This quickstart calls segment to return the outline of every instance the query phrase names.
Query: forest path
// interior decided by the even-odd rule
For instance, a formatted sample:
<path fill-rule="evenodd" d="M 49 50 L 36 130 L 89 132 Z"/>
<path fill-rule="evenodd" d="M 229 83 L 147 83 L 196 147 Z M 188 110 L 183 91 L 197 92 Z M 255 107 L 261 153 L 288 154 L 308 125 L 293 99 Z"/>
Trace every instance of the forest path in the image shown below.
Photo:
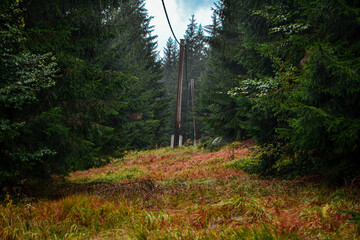
<path fill-rule="evenodd" d="M 184 147 L 175 149 L 165 148 L 127 153 L 125 157 L 103 167 L 75 172 L 70 175 L 66 184 L 59 187 L 60 197 L 51 200 L 47 199 L 17 205 L 10 203 L 0 208 L 0 239 L 53 239 L 57 238 L 66 239 L 360 239 L 357 225 L 348 222 L 349 216 L 340 210 L 360 211 L 359 198 L 351 188 L 330 189 L 308 179 L 291 180 L 262 179 L 255 175 L 250 175 L 239 169 L 247 162 L 253 161 L 250 150 L 243 145 L 235 144 L 226 147 L 216 152 L 208 152 L 195 147 Z"/>

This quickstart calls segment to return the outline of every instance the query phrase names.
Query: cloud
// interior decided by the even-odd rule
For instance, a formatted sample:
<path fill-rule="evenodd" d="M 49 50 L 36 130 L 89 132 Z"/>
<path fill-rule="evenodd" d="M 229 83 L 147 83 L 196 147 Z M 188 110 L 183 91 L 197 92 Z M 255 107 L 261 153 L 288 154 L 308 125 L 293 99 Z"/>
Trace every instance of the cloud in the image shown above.
<path fill-rule="evenodd" d="M 165 0 L 166 7 L 172 27 L 176 36 L 180 40 L 184 36 L 186 28 L 189 23 L 189 19 L 193 13 L 195 14 L 195 18 L 200 25 L 200 22 L 203 26 L 207 25 L 211 23 L 211 8 L 213 5 L 213 1 L 207 0 Z M 146 0 L 146 4 L 145 7 L 148 11 L 149 16 L 155 17 L 151 21 L 151 25 L 154 25 L 154 30 L 153 34 L 158 36 L 158 50 L 163 57 L 163 50 L 169 37 L 172 36 L 171 31 L 168 25 L 167 20 L 163 8 L 161 0 Z"/>

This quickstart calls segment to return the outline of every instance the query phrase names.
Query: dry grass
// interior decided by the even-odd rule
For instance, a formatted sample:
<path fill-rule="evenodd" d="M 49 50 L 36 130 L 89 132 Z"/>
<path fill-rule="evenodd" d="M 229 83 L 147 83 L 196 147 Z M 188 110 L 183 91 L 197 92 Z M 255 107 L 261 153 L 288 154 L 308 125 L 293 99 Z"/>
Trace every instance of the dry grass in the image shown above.
<path fill-rule="evenodd" d="M 52 188 L 57 198 L 26 201 L 14 205 L 9 196 L 0 207 L 0 239 L 360 239 L 358 226 L 348 222 L 349 215 L 341 213 L 341 209 L 360 212 L 359 193 L 355 188 L 343 188 L 333 189 L 323 186 L 311 179 L 301 179 L 296 181 L 266 180 L 245 173 L 231 166 L 242 159 L 249 158 L 249 150 L 243 145 L 237 144 L 213 153 L 205 152 L 193 147 L 173 150 L 166 148 L 141 152 L 131 152 L 123 159 L 101 168 L 72 173 L 65 183 Z"/>

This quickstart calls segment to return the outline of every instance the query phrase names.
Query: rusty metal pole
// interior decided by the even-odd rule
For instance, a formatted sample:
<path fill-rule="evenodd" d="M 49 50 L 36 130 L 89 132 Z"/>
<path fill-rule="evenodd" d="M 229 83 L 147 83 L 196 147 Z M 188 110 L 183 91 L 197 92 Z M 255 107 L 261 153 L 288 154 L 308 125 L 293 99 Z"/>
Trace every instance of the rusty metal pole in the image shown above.
<path fill-rule="evenodd" d="M 198 138 L 197 123 L 196 118 L 195 101 L 195 92 L 194 83 L 194 79 L 191 79 L 190 86 L 191 84 L 191 90 L 192 102 L 193 118 L 194 134 L 194 145 L 195 147 L 197 143 L 196 143 Z"/>
<path fill-rule="evenodd" d="M 181 119 L 181 110 L 182 94 L 182 90 L 183 70 L 184 50 L 185 44 L 185 40 L 181 39 L 180 49 L 179 64 L 178 78 L 177 93 L 176 113 L 175 120 L 174 139 L 174 148 L 178 146 L 179 144 L 179 138 Z"/>

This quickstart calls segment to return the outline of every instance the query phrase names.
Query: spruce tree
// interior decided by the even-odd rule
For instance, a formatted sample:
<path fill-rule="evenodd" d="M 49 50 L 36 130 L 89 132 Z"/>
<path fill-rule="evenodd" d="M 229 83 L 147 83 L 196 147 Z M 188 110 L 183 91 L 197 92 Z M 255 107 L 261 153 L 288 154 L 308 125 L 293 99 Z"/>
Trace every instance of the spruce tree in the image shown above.
<path fill-rule="evenodd" d="M 246 136 L 254 138 L 263 148 L 259 164 L 251 169 L 264 175 L 277 174 L 285 174 L 292 175 L 319 172 L 340 182 L 344 178 L 350 178 L 358 175 L 358 162 L 354 159 L 358 152 L 359 133 L 358 122 L 358 80 L 358 22 L 354 20 L 358 17 L 359 3 L 319 1 L 310 2 L 306 1 L 284 2 L 221 0 L 214 12 L 219 14 L 220 28 L 210 40 L 211 48 L 209 65 L 203 78 L 204 86 L 213 87 L 202 92 L 202 106 L 205 118 L 212 128 L 226 133 L 225 125 L 229 131 L 242 131 Z M 228 108 L 233 110 L 229 117 L 222 115 Z M 219 105 L 221 95 L 226 105 Z M 221 65 L 220 70 L 212 70 Z"/>
<path fill-rule="evenodd" d="M 169 102 L 169 106 L 167 111 L 168 121 L 166 125 L 167 129 L 166 136 L 169 143 L 171 136 L 174 132 L 175 112 L 177 92 L 178 70 L 178 47 L 176 42 L 170 37 L 167 42 L 166 47 L 164 50 L 164 57 L 162 60 L 164 73 L 163 78 L 163 82 L 165 86 L 166 91 L 166 95 Z"/>
<path fill-rule="evenodd" d="M 48 177 L 52 174 L 98 166 L 108 162 L 111 156 L 120 156 L 124 149 L 148 148 L 163 144 L 163 126 L 166 120 L 164 111 L 167 107 L 163 85 L 159 82 L 162 76 L 161 64 L 156 55 L 156 36 L 152 36 L 152 28 L 143 1 L 103 1 L 99 2 L 79 1 L 50 1 L 37 0 L 29 2 L 6 1 L 1 7 L 1 52 L 2 56 L 0 70 L 2 74 L 0 89 L 6 92 L 14 83 L 24 81 L 15 92 L 20 95 L 1 94 L 1 124 L 6 127 L 0 139 L 1 144 L 0 153 L 6 161 L 0 165 L 1 182 L 36 177 Z"/>
<path fill-rule="evenodd" d="M 189 88 L 190 80 L 193 79 L 195 80 L 195 98 L 197 98 L 199 89 L 198 80 L 200 76 L 205 69 L 205 65 L 208 58 L 208 54 L 206 45 L 205 40 L 204 31 L 201 25 L 198 25 L 193 14 L 189 20 L 191 22 L 189 23 L 184 37 L 186 42 L 186 66 L 187 70 L 185 73 L 185 78 L 183 86 L 183 111 L 182 118 L 183 126 L 182 132 L 185 138 L 185 139 L 190 138 L 194 135 L 193 131 L 194 131 L 192 123 L 193 115 L 193 110 L 191 107 Z"/>
<path fill-rule="evenodd" d="M 165 89 L 164 84 L 160 82 L 162 75 L 161 62 L 157 60 L 155 49 L 156 45 L 156 36 L 152 36 L 152 26 L 150 26 L 150 19 L 144 6 L 144 1 L 133 0 L 122 3 L 122 7 L 117 10 L 114 14 L 114 19 L 109 22 L 118 26 L 115 38 L 110 39 L 109 43 L 105 45 L 104 54 L 99 57 L 103 62 L 104 67 L 114 71 L 128 72 L 132 73 L 135 78 L 127 84 L 127 93 L 128 103 L 125 110 L 122 114 L 128 117 L 125 124 L 120 124 L 117 128 L 118 132 L 123 140 L 120 144 L 132 148 L 149 148 L 158 145 L 164 144 L 166 140 L 165 133 L 167 101 L 165 98 Z"/>
<path fill-rule="evenodd" d="M 24 29 L 24 20 L 21 14 L 21 9 L 18 2 L 12 1 L 4 1 L 0 6 L 0 95 L 0 187 L 17 185 L 22 179 L 34 177 L 47 177 L 51 174 L 64 173 L 64 164 L 53 156 L 57 154 L 55 147 L 47 142 L 49 135 L 60 137 L 67 134 L 67 130 L 60 121 L 59 109 L 41 106 L 45 92 L 54 87 L 57 73 L 57 67 L 54 56 L 50 53 L 44 54 L 37 54 L 26 49 L 26 35 Z"/>

